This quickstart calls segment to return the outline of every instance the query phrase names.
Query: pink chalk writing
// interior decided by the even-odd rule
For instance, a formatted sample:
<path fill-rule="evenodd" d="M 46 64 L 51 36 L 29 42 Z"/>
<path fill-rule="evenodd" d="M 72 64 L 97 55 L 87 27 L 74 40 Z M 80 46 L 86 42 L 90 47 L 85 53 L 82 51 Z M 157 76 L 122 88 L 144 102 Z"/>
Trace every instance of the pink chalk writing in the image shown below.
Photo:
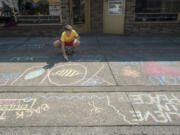
<path fill-rule="evenodd" d="M 20 104 L 20 100 L 0 100 L 0 105 L 15 105 Z"/>

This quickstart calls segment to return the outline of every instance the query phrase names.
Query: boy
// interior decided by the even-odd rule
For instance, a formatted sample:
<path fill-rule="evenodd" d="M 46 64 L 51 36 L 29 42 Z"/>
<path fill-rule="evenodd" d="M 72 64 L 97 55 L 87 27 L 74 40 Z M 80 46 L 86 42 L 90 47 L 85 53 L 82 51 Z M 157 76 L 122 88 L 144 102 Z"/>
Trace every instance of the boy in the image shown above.
<path fill-rule="evenodd" d="M 70 54 L 73 54 L 74 53 L 74 49 L 78 47 L 80 44 L 80 37 L 78 33 L 73 29 L 71 25 L 66 25 L 65 27 L 65 31 L 62 33 L 61 38 L 53 43 L 54 46 L 60 48 L 61 48 L 61 49 L 64 59 L 68 61 L 68 57 L 66 53 L 65 47 L 68 46 L 72 47 L 70 51 Z"/>

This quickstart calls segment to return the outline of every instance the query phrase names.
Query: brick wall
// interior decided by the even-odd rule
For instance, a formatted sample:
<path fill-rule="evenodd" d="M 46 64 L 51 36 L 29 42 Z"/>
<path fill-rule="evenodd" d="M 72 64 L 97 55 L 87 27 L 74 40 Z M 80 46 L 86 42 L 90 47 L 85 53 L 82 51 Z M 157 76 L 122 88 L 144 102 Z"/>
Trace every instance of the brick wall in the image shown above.
<path fill-rule="evenodd" d="M 128 34 L 180 34 L 180 22 L 174 23 L 136 23 L 135 20 L 135 0 L 126 0 L 126 9 L 125 26 L 125 33 Z"/>

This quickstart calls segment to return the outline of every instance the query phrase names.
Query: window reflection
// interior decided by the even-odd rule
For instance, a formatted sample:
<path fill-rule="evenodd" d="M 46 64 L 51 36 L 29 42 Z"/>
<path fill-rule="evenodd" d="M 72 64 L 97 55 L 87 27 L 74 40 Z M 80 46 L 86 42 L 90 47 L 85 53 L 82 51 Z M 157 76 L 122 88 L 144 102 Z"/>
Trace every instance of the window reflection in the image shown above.
<path fill-rule="evenodd" d="M 73 15 L 73 23 L 76 24 L 85 24 L 85 0 L 72 0 Z"/>

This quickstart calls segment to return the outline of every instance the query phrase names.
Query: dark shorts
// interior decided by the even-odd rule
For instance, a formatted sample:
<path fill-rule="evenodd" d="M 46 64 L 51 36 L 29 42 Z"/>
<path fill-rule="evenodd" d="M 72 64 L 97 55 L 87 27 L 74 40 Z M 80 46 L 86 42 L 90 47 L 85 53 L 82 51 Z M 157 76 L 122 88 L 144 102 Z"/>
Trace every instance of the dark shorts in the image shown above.
<path fill-rule="evenodd" d="M 70 42 L 65 42 L 65 46 L 73 46 L 74 40 Z M 59 42 L 62 42 L 60 39 Z"/>

